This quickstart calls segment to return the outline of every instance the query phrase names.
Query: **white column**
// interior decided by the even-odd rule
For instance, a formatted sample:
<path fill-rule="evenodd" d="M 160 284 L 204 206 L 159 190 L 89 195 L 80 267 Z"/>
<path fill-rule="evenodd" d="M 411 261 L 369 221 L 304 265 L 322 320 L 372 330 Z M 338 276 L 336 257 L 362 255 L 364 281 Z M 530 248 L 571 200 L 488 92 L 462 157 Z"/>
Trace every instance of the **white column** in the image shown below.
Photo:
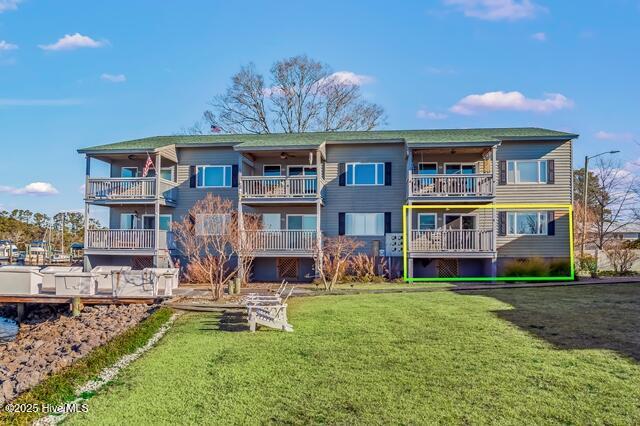
<path fill-rule="evenodd" d="M 406 189 L 407 197 L 411 196 L 411 179 L 413 167 L 413 150 L 409 148 L 407 148 L 407 164 L 406 162 L 407 172 L 406 178 L 407 184 Z"/>
<path fill-rule="evenodd" d="M 323 185 L 320 183 L 323 182 L 322 167 L 322 163 L 321 159 L 322 155 L 320 149 L 316 149 L 316 163 L 317 183 L 316 185 L 319 197 L 316 201 L 316 242 L 317 246 L 316 269 L 316 275 L 319 274 L 320 269 L 322 266 L 322 258 L 323 254 L 322 247 L 322 229 L 321 225 L 322 217 L 322 212 L 321 208 Z"/>
<path fill-rule="evenodd" d="M 160 221 L 160 199 L 161 195 L 160 188 L 161 155 L 158 153 L 156 154 L 155 169 L 155 202 L 154 223 L 155 227 L 154 234 L 154 258 L 153 262 L 155 267 L 159 267 L 159 243 Z"/>
<path fill-rule="evenodd" d="M 86 195 L 89 188 L 89 183 L 91 164 L 91 159 L 89 155 L 86 155 L 85 178 L 85 187 L 84 220 L 84 247 L 85 253 L 88 246 L 89 219 L 90 209 L 90 205 L 86 199 Z M 85 254 L 83 257 L 83 268 L 86 273 L 90 267 L 87 255 Z"/>
<path fill-rule="evenodd" d="M 238 245 L 239 249 L 242 250 L 243 243 L 244 223 L 243 211 L 242 196 L 243 185 L 242 178 L 242 173 L 244 161 L 244 156 L 241 152 L 238 155 L 238 187 L 237 191 L 238 203 L 238 236 L 239 240 Z M 237 275 L 240 280 L 244 281 L 245 272 L 241 254 L 238 252 L 238 264 L 237 266 L 238 270 Z"/>

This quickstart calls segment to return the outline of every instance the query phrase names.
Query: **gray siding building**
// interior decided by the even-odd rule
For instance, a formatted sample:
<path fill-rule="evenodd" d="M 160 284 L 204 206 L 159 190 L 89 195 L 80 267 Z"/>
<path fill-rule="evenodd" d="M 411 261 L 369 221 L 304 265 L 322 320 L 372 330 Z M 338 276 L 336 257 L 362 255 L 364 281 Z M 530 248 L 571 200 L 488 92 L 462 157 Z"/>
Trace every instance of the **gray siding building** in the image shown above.
<path fill-rule="evenodd" d="M 536 256 L 548 260 L 569 258 L 569 221 L 566 206 L 572 202 L 572 141 L 578 135 L 538 128 L 342 132 L 291 134 L 180 136 L 153 137 L 79 149 L 87 158 L 85 208 L 88 218 L 94 205 L 109 208 L 109 226 L 85 231 L 85 267 L 107 264 L 128 265 L 138 268 L 153 264 L 168 265 L 181 255 L 172 238 L 171 222 L 183 219 L 195 202 L 210 193 L 232 201 L 240 213 L 260 216 L 262 230 L 242 230 L 255 258 L 250 274 L 255 281 L 313 280 L 324 237 L 347 235 L 363 241 L 363 253 L 385 257 L 392 273 L 401 274 L 404 242 L 408 277 L 499 276 L 506 263 Z M 94 177 L 91 170 L 94 160 L 110 164 L 108 177 Z M 406 239 L 403 243 L 403 206 L 408 206 Z M 143 171 L 149 157 L 154 166 L 146 175 Z"/>

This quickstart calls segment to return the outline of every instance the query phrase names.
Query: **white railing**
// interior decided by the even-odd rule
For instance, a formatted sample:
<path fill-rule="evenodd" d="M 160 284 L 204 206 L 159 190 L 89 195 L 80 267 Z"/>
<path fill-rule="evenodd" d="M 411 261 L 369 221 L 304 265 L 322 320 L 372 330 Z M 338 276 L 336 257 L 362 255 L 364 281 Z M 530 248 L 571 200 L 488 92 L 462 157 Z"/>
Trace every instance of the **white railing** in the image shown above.
<path fill-rule="evenodd" d="M 155 198 L 155 178 L 89 178 L 86 190 L 86 198 L 91 199 L 136 199 Z"/>
<path fill-rule="evenodd" d="M 412 174 L 409 177 L 409 195 L 421 197 L 441 197 L 464 196 L 476 197 L 485 196 L 494 196 L 493 176 L 489 174 L 455 175 L 440 174 L 426 175 Z"/>
<path fill-rule="evenodd" d="M 315 231 L 301 230 L 262 230 L 258 231 L 243 231 L 243 250 L 254 252 L 296 252 L 313 253 L 317 247 L 317 235 Z"/>
<path fill-rule="evenodd" d="M 495 251 L 492 230 L 415 230 L 411 232 L 411 238 L 409 248 L 410 252 L 452 252 L 456 253 L 491 252 Z"/>
<path fill-rule="evenodd" d="M 242 184 L 242 197 L 247 198 L 285 198 L 289 197 L 310 198 L 316 198 L 318 195 L 318 181 L 317 176 L 244 176 L 241 178 Z"/>
<path fill-rule="evenodd" d="M 87 231 L 87 248 L 92 249 L 154 249 L 155 237 L 155 230 L 149 229 L 95 229 Z M 160 231 L 159 240 L 160 248 L 167 248 L 167 231 Z"/>

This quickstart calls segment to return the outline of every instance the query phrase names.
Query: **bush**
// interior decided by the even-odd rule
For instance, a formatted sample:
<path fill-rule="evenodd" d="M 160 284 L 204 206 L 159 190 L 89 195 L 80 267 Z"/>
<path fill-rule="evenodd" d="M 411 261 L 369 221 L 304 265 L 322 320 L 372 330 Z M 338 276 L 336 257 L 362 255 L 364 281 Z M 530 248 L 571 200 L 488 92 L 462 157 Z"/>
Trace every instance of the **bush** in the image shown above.
<path fill-rule="evenodd" d="M 548 264 L 541 258 L 531 258 L 523 261 L 516 260 L 507 262 L 504 271 L 505 276 L 512 277 L 541 277 L 550 276 L 550 269 Z"/>
<path fill-rule="evenodd" d="M 588 254 L 586 254 L 578 258 L 578 262 L 579 268 L 582 271 L 590 272 L 592 274 L 597 274 L 597 263 L 595 257 Z"/>
<path fill-rule="evenodd" d="M 571 272 L 571 265 L 569 261 L 561 259 L 557 259 L 549 262 L 549 272 L 550 276 L 570 276 Z"/>

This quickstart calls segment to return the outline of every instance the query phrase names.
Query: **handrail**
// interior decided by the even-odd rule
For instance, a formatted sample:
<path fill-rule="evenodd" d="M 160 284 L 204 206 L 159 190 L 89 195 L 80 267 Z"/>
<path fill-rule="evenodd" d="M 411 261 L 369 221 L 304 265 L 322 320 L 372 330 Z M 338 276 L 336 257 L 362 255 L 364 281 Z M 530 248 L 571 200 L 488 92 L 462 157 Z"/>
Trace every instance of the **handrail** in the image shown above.
<path fill-rule="evenodd" d="M 87 232 L 87 248 L 92 249 L 155 249 L 155 230 L 151 229 L 89 229 Z M 159 247 L 165 249 L 167 244 L 167 238 L 163 235 L 168 232 L 160 230 L 159 242 L 165 247 Z"/>
<path fill-rule="evenodd" d="M 259 252 L 271 252 L 275 251 L 282 252 L 298 252 L 313 253 L 317 248 L 317 244 L 316 231 L 304 230 L 259 230 L 255 231 L 242 231 L 242 246 L 244 251 Z"/>
<path fill-rule="evenodd" d="M 476 196 L 495 196 L 493 175 L 485 173 L 481 174 L 458 175 L 444 174 L 438 174 L 422 175 L 411 172 L 408 179 L 409 187 L 409 196 L 427 197 Z"/>
<path fill-rule="evenodd" d="M 462 230 L 449 229 L 445 230 L 413 230 L 410 234 L 409 250 L 412 252 L 452 252 L 456 253 L 473 252 L 493 252 L 495 249 L 493 234 L 493 230 L 487 229 Z"/>
<path fill-rule="evenodd" d="M 241 195 L 245 198 L 284 198 L 288 197 L 305 198 L 316 198 L 319 194 L 318 184 L 320 179 L 316 176 L 241 176 L 242 188 Z"/>

